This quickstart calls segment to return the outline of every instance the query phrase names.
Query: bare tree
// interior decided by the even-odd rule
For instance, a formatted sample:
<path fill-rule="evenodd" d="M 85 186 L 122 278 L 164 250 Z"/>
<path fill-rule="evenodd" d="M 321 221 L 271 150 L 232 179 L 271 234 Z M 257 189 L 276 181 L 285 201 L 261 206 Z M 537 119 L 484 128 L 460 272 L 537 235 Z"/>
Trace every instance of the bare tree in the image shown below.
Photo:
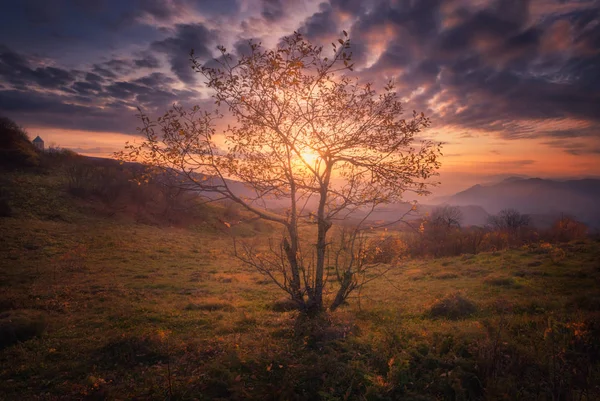
<path fill-rule="evenodd" d="M 463 220 L 463 214 L 459 207 L 455 206 L 445 205 L 440 207 L 435 208 L 432 212 L 429 220 L 434 227 L 445 228 L 460 228 Z"/>
<path fill-rule="evenodd" d="M 488 223 L 493 229 L 498 230 L 517 231 L 522 228 L 530 225 L 531 219 L 529 215 L 521 213 L 515 209 L 509 209 L 502 209 L 497 215 L 490 216 L 488 219 Z"/>
<path fill-rule="evenodd" d="M 344 38 L 334 43 L 331 57 L 324 57 L 322 48 L 309 43 L 298 33 L 284 39 L 278 48 L 270 50 L 250 41 L 250 54 L 235 57 L 219 46 L 221 57 L 203 66 L 192 56 L 193 68 L 206 78 L 217 107 L 226 107 L 226 113 L 202 111 L 198 106 L 188 111 L 176 105 L 155 122 L 141 112 L 143 143 L 129 146 L 117 156 L 125 160 L 136 159 L 165 171 L 176 171 L 186 177 L 184 182 L 212 199 L 229 199 L 258 216 L 282 226 L 282 239 L 271 241 L 262 253 L 259 248 L 245 244 L 238 245 L 238 257 L 270 277 L 307 313 L 324 311 L 325 269 L 330 255 L 328 233 L 335 222 L 346 220 L 352 215 L 358 216 L 353 233 L 344 238 L 353 257 L 337 258 L 336 274 L 339 279 L 331 310 L 337 308 L 355 287 L 357 271 L 364 271 L 364 265 L 355 263 L 361 256 L 358 241 L 370 213 L 380 205 L 400 200 L 406 190 L 426 195 L 429 180 L 439 167 L 440 145 L 427 140 L 415 147 L 415 136 L 431 123 L 424 115 L 413 112 L 410 119 L 402 119 L 403 108 L 391 82 L 379 94 L 370 83 L 362 84 L 343 72 L 352 70 L 350 42 L 344 31 Z M 243 182 L 255 195 L 243 197 L 233 186 L 234 181 Z M 286 203 L 285 211 L 277 212 L 266 207 L 269 198 Z M 221 135 L 217 135 L 217 121 L 229 117 L 233 119 Z"/>

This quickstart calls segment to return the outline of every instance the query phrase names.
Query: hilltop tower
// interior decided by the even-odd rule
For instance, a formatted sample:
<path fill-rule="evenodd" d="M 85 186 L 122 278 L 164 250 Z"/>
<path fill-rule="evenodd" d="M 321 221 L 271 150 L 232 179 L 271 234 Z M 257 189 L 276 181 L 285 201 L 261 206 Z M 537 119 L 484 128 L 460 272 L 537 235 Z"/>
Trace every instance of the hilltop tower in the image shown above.
<path fill-rule="evenodd" d="M 32 142 L 37 149 L 41 151 L 44 151 L 44 141 L 39 137 L 41 136 L 36 136 L 36 137 Z"/>

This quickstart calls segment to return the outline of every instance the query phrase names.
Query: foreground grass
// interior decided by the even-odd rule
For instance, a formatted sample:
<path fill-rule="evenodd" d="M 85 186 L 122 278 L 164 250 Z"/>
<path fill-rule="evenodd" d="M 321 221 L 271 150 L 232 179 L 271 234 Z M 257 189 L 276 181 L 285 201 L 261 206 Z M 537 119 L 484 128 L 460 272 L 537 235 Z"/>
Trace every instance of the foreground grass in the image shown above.
<path fill-rule="evenodd" d="M 45 187 L 44 202 L 27 193 L 14 216 L 1 218 L 0 231 L 0 383 L 0 399 L 323 399 L 328 400 L 461 399 L 600 399 L 600 363 L 600 244 L 592 241 L 564 244 L 562 260 L 554 260 L 546 249 L 532 248 L 432 260 L 406 261 L 372 283 L 338 312 L 314 321 L 303 321 L 296 312 L 272 307 L 283 296 L 275 286 L 231 257 L 231 240 L 200 226 L 186 229 L 154 227 L 95 217 L 82 205 L 69 204 L 48 179 L 16 176 L 22 186 Z"/>

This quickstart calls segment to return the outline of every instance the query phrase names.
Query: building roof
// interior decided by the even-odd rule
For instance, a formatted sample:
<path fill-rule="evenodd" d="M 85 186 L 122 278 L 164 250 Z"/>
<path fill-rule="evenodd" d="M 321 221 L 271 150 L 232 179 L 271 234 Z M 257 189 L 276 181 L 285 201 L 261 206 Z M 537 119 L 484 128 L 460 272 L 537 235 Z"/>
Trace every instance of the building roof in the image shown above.
<path fill-rule="evenodd" d="M 41 143 L 45 142 L 39 137 L 41 136 L 36 136 L 36 137 L 32 142 L 36 143 L 43 142 Z"/>

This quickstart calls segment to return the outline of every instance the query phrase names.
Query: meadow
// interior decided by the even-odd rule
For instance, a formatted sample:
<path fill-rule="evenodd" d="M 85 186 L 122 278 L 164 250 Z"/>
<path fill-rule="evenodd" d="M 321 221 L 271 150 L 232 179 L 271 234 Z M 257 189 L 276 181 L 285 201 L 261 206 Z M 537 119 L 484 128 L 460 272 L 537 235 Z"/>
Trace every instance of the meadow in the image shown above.
<path fill-rule="evenodd" d="M 313 319 L 304 318 L 284 300 L 283 293 L 269 280 L 232 256 L 232 238 L 215 224 L 214 216 L 224 211 L 217 206 L 203 208 L 207 220 L 184 226 L 137 223 L 127 218 L 100 214 L 92 202 L 72 197 L 65 189 L 65 181 L 55 173 L 10 172 L 2 175 L 2 195 L 12 211 L 0 219 L 0 399 L 47 400 L 95 399 L 130 400 L 212 400 L 216 399 L 347 400 L 501 400 L 600 400 L 600 240 L 592 238 L 559 244 L 533 244 L 502 251 L 437 258 L 403 259 L 393 264 L 387 274 L 372 281 L 336 312 Z M 276 234 L 267 226 L 244 224 L 236 228 L 238 236 L 263 238 Z"/>

